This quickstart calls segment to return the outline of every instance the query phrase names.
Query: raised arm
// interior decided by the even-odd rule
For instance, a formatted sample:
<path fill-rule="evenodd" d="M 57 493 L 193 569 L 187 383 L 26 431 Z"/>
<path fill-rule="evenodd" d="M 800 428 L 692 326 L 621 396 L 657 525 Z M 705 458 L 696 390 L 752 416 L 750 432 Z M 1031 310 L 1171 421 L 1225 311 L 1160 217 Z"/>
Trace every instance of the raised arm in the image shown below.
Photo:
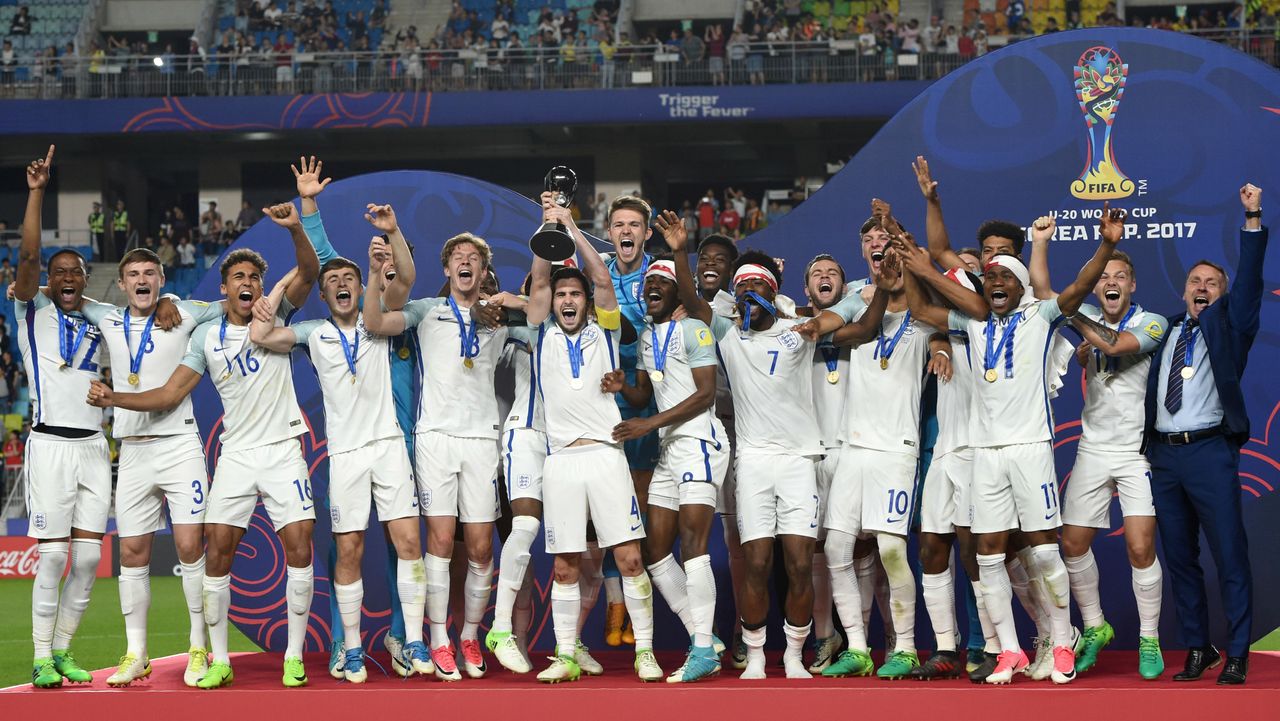
<path fill-rule="evenodd" d="M 285 291 L 285 296 L 295 308 L 302 308 L 319 274 L 319 263 L 317 254 L 306 234 L 296 209 L 292 203 L 283 203 L 262 210 L 264 214 L 278 225 L 288 230 L 293 241 L 297 263 L 296 274 Z"/>
<path fill-rule="evenodd" d="M 386 236 L 396 272 L 395 278 L 388 282 L 383 292 L 383 302 L 389 310 L 399 310 L 407 303 L 413 285 L 416 279 L 416 267 L 407 242 L 400 229 L 393 208 L 389 205 L 368 204 L 365 219 Z M 373 275 L 373 262 L 372 257 L 376 248 L 371 246 L 370 274 Z M 385 283 L 385 273 L 378 272 L 378 280 Z M 370 278 L 368 283 L 373 284 L 374 279 Z"/>
<path fill-rule="evenodd" d="M 904 289 L 907 299 L 909 310 L 914 317 L 924 323 L 938 329 L 945 329 L 949 327 L 949 310 L 932 302 L 913 274 L 909 273 L 904 276 Z"/>
<path fill-rule="evenodd" d="M 574 239 L 576 250 L 581 260 L 583 272 L 593 285 L 594 305 L 602 311 L 612 311 L 618 308 L 616 294 L 609 271 L 599 254 L 590 244 L 583 233 L 576 225 L 569 210 L 556 204 L 554 200 L 554 193 L 544 192 L 541 197 L 544 213 L 544 222 L 557 222 L 564 225 Z"/>
<path fill-rule="evenodd" d="M 1032 225 L 1032 255 L 1028 267 L 1031 285 L 1037 300 L 1047 300 L 1058 296 L 1052 289 L 1047 255 L 1049 246 L 1056 224 L 1055 218 L 1047 215 L 1039 217 Z"/>
<path fill-rule="evenodd" d="M 277 311 L 286 290 L 298 272 L 295 267 L 277 283 L 269 294 L 262 297 L 254 304 L 252 320 L 250 324 L 250 341 L 274 352 L 283 353 L 290 352 L 297 339 L 296 333 L 289 327 L 275 325 Z"/>
<path fill-rule="evenodd" d="M 321 179 L 323 163 L 313 156 L 309 159 L 305 156 L 300 156 L 299 166 L 290 165 L 296 180 L 296 185 L 301 203 L 303 217 L 310 216 L 318 212 L 318 206 L 315 200 L 316 196 L 325 189 L 333 178 L 327 178 Z"/>
<path fill-rule="evenodd" d="M 1122 208 L 1110 209 L 1109 202 L 1105 201 L 1099 223 L 1101 241 L 1093 256 L 1081 269 L 1077 277 L 1058 297 L 1059 309 L 1064 316 L 1074 316 L 1087 295 L 1095 286 L 1124 232 L 1124 224 L 1127 214 Z"/>
<path fill-rule="evenodd" d="M 688 234 L 681 218 L 674 211 L 667 210 L 655 218 L 655 224 L 674 255 L 673 262 L 676 271 L 678 296 L 689 317 L 697 319 L 708 325 L 711 323 L 712 309 L 710 305 L 697 291 L 687 249 Z"/>
<path fill-rule="evenodd" d="M 45 189 L 50 179 L 50 170 L 56 146 L 50 145 L 45 158 L 35 160 L 28 165 L 26 174 L 29 191 L 22 229 L 22 237 L 19 252 L 19 262 L 15 277 L 14 296 L 17 300 L 26 302 L 32 300 L 38 291 L 41 268 L 41 216 Z"/>
<path fill-rule="evenodd" d="M 365 327 L 369 332 L 385 336 L 394 336 L 403 332 L 407 326 L 403 309 L 391 311 L 385 309 L 382 294 L 382 283 L 371 282 L 367 287 L 363 305 L 363 319 Z M 370 269 L 371 275 L 375 273 L 382 274 L 382 266 Z"/>
<path fill-rule="evenodd" d="M 91 405 L 104 408 L 113 407 L 142 412 L 167 412 L 177 407 L 194 389 L 203 375 L 186 365 L 179 364 L 164 386 L 139 393 L 114 393 L 111 387 L 96 380 L 91 381 L 87 402 Z"/>
<path fill-rule="evenodd" d="M 1233 328 L 1251 341 L 1257 333 L 1260 322 L 1260 311 L 1263 293 L 1263 274 L 1264 256 L 1268 239 L 1268 230 L 1263 226 L 1260 218 L 1247 218 L 1240 234 L 1240 251 L 1239 272 L 1229 291 L 1231 295 L 1228 311 Z M 1249 183 L 1240 189 L 1241 202 L 1246 212 L 1260 211 L 1262 189 Z"/>
<path fill-rule="evenodd" d="M 526 308 L 527 322 L 531 328 L 537 328 L 550 316 L 552 299 L 551 292 L 551 262 L 534 255 L 531 272 L 530 294 Z"/>
<path fill-rule="evenodd" d="M 981 295 L 950 280 L 937 270 L 928 251 L 916 246 L 909 235 L 895 240 L 895 246 L 907 274 L 932 289 L 963 313 L 971 317 L 985 317 L 989 311 L 989 306 Z M 961 265 L 953 267 L 963 270 L 965 266 Z"/>
<path fill-rule="evenodd" d="M 1140 343 L 1133 333 L 1127 331 L 1121 332 L 1110 328 L 1081 314 L 1078 314 L 1071 318 L 1071 323 L 1081 334 L 1087 342 L 1108 356 L 1123 356 L 1136 354 L 1141 352 Z"/>
<path fill-rule="evenodd" d="M 922 156 L 918 156 L 912 165 L 921 191 L 926 201 L 926 236 L 930 257 L 937 263 L 946 269 L 964 267 L 964 263 L 951 248 L 942 213 L 939 195 L 937 189 L 938 183 L 932 179 L 927 160 Z"/>
<path fill-rule="evenodd" d="M 857 319 L 839 328 L 832 336 L 832 343 L 838 346 L 857 346 L 874 338 L 879 331 L 887 305 L 889 293 L 898 276 L 898 270 L 892 253 L 885 255 L 876 277 L 876 288 L 867 307 Z"/>

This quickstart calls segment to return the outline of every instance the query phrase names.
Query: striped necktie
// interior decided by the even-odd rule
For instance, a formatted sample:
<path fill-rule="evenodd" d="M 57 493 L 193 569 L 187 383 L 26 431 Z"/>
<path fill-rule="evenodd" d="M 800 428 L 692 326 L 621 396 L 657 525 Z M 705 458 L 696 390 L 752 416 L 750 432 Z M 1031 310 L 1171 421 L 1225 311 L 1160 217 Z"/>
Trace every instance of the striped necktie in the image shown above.
<path fill-rule="evenodd" d="M 1188 319 L 1183 325 L 1179 334 L 1170 363 L 1167 379 L 1166 392 L 1164 403 L 1166 410 L 1172 415 L 1176 414 L 1181 408 L 1183 396 L 1183 386 L 1184 380 L 1181 372 L 1186 365 L 1186 353 L 1188 345 L 1188 336 L 1193 336 L 1198 325 L 1196 320 Z"/>

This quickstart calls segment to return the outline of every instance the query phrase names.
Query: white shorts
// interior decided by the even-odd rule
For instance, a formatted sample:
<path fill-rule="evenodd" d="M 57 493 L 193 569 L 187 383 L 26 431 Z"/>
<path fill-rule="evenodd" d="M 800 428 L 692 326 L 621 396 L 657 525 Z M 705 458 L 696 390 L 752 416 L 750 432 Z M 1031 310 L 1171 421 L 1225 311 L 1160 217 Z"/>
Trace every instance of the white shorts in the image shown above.
<path fill-rule="evenodd" d="M 967 528 L 972 525 L 971 482 L 973 471 L 973 449 L 963 448 L 933 458 L 926 476 L 921 503 L 921 519 L 920 530 L 927 533 L 942 534 L 952 534 L 957 526 Z"/>
<path fill-rule="evenodd" d="M 209 486 L 206 462 L 199 434 L 192 433 L 137 441 L 127 440 L 121 442 L 115 505 L 118 531 L 121 537 L 142 536 L 165 528 L 164 505 L 168 506 L 171 522 L 175 525 L 204 523 Z"/>
<path fill-rule="evenodd" d="M 1046 441 L 989 448 L 975 448 L 971 489 L 973 512 L 972 532 L 976 534 L 1018 529 L 1027 532 L 1060 528 L 1061 521 L 1052 445 Z"/>
<path fill-rule="evenodd" d="M 752 452 L 748 449 L 740 449 L 735 460 L 735 469 L 737 477 L 737 520 L 741 543 L 784 535 L 792 535 L 817 538 L 819 524 L 815 458 L 811 457 Z"/>
<path fill-rule="evenodd" d="M 303 458 L 300 443 L 295 437 L 270 444 L 240 451 L 223 451 L 218 460 L 208 500 L 205 522 L 247 528 L 255 509 L 259 494 L 276 531 L 294 522 L 316 519 L 307 464 Z"/>
<path fill-rule="evenodd" d="M 464 523 L 486 523 L 495 521 L 500 515 L 500 503 L 497 490 L 498 444 L 492 439 L 455 437 L 440 432 L 430 431 L 415 435 L 415 466 L 421 513 L 425 516 L 452 516 Z"/>
<path fill-rule="evenodd" d="M 368 528 L 371 496 L 377 509 L 378 519 L 384 522 L 401 518 L 418 516 L 418 499 L 412 470 L 403 437 L 398 436 L 374 441 L 358 448 L 329 455 L 329 509 L 332 533 L 343 533 L 364 531 Z"/>
<path fill-rule="evenodd" d="M 544 467 L 548 453 L 547 439 L 545 433 L 531 428 L 519 428 L 506 431 L 503 436 L 500 450 L 508 501 L 520 499 L 530 499 L 541 502 Z"/>
<path fill-rule="evenodd" d="M 1118 494 L 1123 516 L 1155 516 L 1151 486 L 1150 466 L 1145 456 L 1135 451 L 1109 451 L 1080 448 L 1062 498 L 1062 524 L 1105 529 L 1110 527 L 1110 508 L 1113 493 Z"/>
<path fill-rule="evenodd" d="M 620 446 L 597 443 L 563 449 L 548 456 L 544 469 L 543 491 L 545 540 L 546 550 L 549 554 L 579 553 L 586 550 L 588 520 L 594 524 L 599 547 L 606 548 L 645 538 L 645 532 L 625 453 Z"/>
<path fill-rule="evenodd" d="M 111 470 L 107 442 L 101 434 L 81 439 L 73 439 L 32 431 L 26 444 L 23 471 L 25 482 L 27 507 L 30 519 L 28 536 L 38 539 L 52 539 L 68 537 L 73 528 L 93 533 L 105 533 L 111 504 Z"/>
<path fill-rule="evenodd" d="M 723 515 L 736 515 L 736 474 L 735 470 L 737 450 L 733 429 L 733 417 L 719 417 L 726 430 L 726 437 L 729 441 L 729 455 L 727 467 L 724 477 L 719 487 L 716 511 Z"/>
<path fill-rule="evenodd" d="M 730 453 L 727 440 L 717 443 L 690 437 L 676 437 L 662 444 L 660 456 L 648 488 L 648 501 L 650 505 L 677 511 L 681 505 L 699 505 L 716 506 L 720 487 L 729 463 Z"/>
<path fill-rule="evenodd" d="M 816 465 L 816 483 L 819 500 L 818 511 L 819 525 L 817 538 L 821 540 L 825 539 L 827 530 L 824 523 L 827 513 L 831 489 L 840 457 L 841 446 L 838 445 L 826 448 L 826 454 Z"/>
<path fill-rule="evenodd" d="M 917 458 L 912 455 L 846 445 L 841 448 L 830 492 L 830 499 L 824 522 L 826 529 L 841 531 L 855 536 L 865 533 L 883 532 L 906 537 L 909 533 L 915 498 L 915 482 L 917 471 Z"/>

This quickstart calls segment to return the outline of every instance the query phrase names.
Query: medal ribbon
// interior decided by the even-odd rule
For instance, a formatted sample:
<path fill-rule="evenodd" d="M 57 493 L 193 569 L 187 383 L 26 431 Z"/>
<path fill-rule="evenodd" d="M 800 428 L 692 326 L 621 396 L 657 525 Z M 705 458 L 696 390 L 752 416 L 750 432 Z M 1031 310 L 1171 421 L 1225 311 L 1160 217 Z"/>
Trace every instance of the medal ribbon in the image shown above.
<path fill-rule="evenodd" d="M 907 327 L 911 320 L 911 314 L 908 309 L 899 327 L 891 340 L 887 340 L 883 332 L 883 323 L 877 339 L 877 343 L 876 348 L 873 354 L 873 358 L 881 358 L 886 359 L 890 358 L 896 346 L 900 341 Z"/>
<path fill-rule="evenodd" d="M 140 346 L 136 353 L 129 347 L 130 335 L 130 314 L 127 308 L 123 312 L 123 324 L 125 340 L 130 359 L 130 373 L 135 375 L 139 372 L 141 363 L 147 347 L 150 342 L 152 329 L 155 319 L 155 311 L 147 319 L 142 334 Z"/>
<path fill-rule="evenodd" d="M 673 332 L 678 323 L 674 321 L 669 321 L 667 330 L 663 344 L 660 353 L 656 339 L 656 333 L 654 339 L 653 348 L 654 370 L 660 373 L 665 371 L 665 367 L 669 346 Z"/>
<path fill-rule="evenodd" d="M 355 329 L 354 338 L 354 344 L 348 342 L 342 330 L 337 324 L 335 320 L 331 317 L 329 321 L 334 327 L 338 334 L 346 362 L 352 377 L 356 378 L 356 361 L 358 353 L 359 341 L 360 334 L 358 327 Z"/>
<path fill-rule="evenodd" d="M 465 360 L 478 356 L 479 352 L 479 345 L 476 324 L 472 322 L 469 326 L 465 321 L 459 307 L 450 295 L 447 301 L 459 326 L 459 330 L 461 350 L 460 354 Z"/>
<path fill-rule="evenodd" d="M 572 374 L 575 379 L 579 378 L 583 361 L 582 340 L 581 332 L 576 340 L 571 342 L 566 334 L 565 337 L 566 346 Z"/>
<path fill-rule="evenodd" d="M 839 356 L 839 350 L 828 340 L 819 344 L 818 348 L 822 354 L 828 373 L 837 371 Z"/>
<path fill-rule="evenodd" d="M 88 322 L 83 322 L 72 340 L 72 334 L 75 325 L 73 321 L 64 315 L 60 307 L 55 302 L 54 306 L 58 317 L 59 327 L 60 355 L 65 365 L 70 366 L 77 352 L 83 341 L 88 328 Z"/>
<path fill-rule="evenodd" d="M 749 331 L 751 315 L 749 305 L 753 303 L 759 306 L 766 312 L 776 317 L 777 313 L 775 306 L 758 294 L 753 291 L 746 291 L 738 296 L 736 300 L 737 305 L 742 306 L 742 318 L 741 329 L 744 333 Z"/>
<path fill-rule="evenodd" d="M 1021 312 L 1014 314 L 1003 333 L 998 345 L 993 346 L 995 330 L 995 317 L 993 313 L 987 320 L 986 349 L 984 361 L 984 371 L 988 371 L 994 368 L 1001 351 L 1005 353 L 1005 378 L 1012 378 L 1012 359 L 1015 330 L 1021 318 Z"/>
<path fill-rule="evenodd" d="M 1097 364 L 1097 370 L 1100 372 L 1104 370 L 1104 366 L 1107 372 L 1115 372 L 1117 364 L 1117 359 L 1113 357 L 1107 356 L 1104 364 L 1104 354 L 1099 350 L 1095 349 L 1094 353 Z M 1116 330 L 1119 332 L 1124 332 L 1126 326 L 1135 314 L 1137 308 L 1136 304 L 1131 304 L 1126 314 L 1122 319 Z M 1105 325 L 1105 316 L 1103 322 Z"/>

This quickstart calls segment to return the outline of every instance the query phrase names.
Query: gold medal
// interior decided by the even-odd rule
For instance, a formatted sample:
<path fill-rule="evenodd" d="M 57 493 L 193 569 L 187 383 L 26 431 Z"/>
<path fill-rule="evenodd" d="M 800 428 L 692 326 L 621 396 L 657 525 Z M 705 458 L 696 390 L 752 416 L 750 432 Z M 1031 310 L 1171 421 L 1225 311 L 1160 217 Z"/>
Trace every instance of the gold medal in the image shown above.
<path fill-rule="evenodd" d="M 410 356 L 410 351 L 407 346 L 399 349 L 397 353 L 398 357 L 402 360 L 408 360 Z"/>
<path fill-rule="evenodd" d="M 69 367 L 69 363 L 67 361 L 63 360 L 60 365 L 59 368 L 61 369 L 65 369 Z"/>
<path fill-rule="evenodd" d="M 1181 377 L 1186 380 L 1190 380 L 1195 375 L 1195 371 L 1194 367 L 1190 366 L 1184 366 L 1181 371 Z"/>
<path fill-rule="evenodd" d="M 223 373 L 219 380 L 224 381 L 228 380 L 231 376 L 231 371 L 229 370 Z"/>
<path fill-rule="evenodd" d="M 468 369 L 474 368 L 474 361 L 468 357 L 463 359 L 463 366 Z"/>
<path fill-rule="evenodd" d="M 887 370 L 889 365 L 889 361 L 887 357 L 882 357 L 880 360 L 880 366 L 881 370 Z"/>
<path fill-rule="evenodd" d="M 128 379 L 128 383 L 133 386 L 138 386 L 140 381 L 139 376 L 136 372 L 129 374 Z"/>
<path fill-rule="evenodd" d="M 988 369 L 983 376 L 985 380 L 990 383 L 994 383 L 997 379 L 998 375 L 996 369 Z"/>
<path fill-rule="evenodd" d="M 659 370 L 655 370 L 649 373 L 650 379 L 654 382 L 662 382 L 665 376 L 663 372 Z"/>
<path fill-rule="evenodd" d="M 357 377 L 354 373 L 351 376 L 351 378 L 350 383 L 354 385 L 357 381 Z"/>
<path fill-rule="evenodd" d="M 837 384 L 839 381 L 840 375 L 838 370 L 832 370 L 827 374 L 826 379 L 829 384 Z"/>

